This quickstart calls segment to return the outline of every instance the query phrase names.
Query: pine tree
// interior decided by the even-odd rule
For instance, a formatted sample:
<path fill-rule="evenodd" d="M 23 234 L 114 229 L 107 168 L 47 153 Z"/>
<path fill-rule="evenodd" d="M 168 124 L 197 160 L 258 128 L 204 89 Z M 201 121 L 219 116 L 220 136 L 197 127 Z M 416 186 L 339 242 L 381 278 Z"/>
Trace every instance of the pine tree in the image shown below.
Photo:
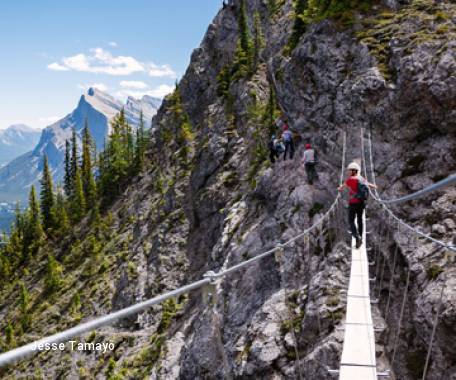
<path fill-rule="evenodd" d="M 53 187 L 52 176 L 49 167 L 47 156 L 45 154 L 44 158 L 43 171 L 43 175 L 41 181 L 41 212 L 43 223 L 44 228 L 47 232 L 55 227 L 56 223 L 53 212 L 55 201 L 54 191 Z"/>
<path fill-rule="evenodd" d="M 64 165 L 65 169 L 64 178 L 64 188 L 66 196 L 69 197 L 71 194 L 72 188 L 72 184 L 71 163 L 71 147 L 70 143 L 67 139 L 65 142 L 65 158 Z"/>
<path fill-rule="evenodd" d="M 71 216 L 73 221 L 76 222 L 80 221 L 85 214 L 86 206 L 84 195 L 83 185 L 81 175 L 79 168 L 76 169 L 74 182 L 73 193 L 71 200 Z"/>
<path fill-rule="evenodd" d="M 279 114 L 277 104 L 276 96 L 275 91 L 273 86 L 269 86 L 269 93 L 268 102 L 265 109 L 261 122 L 269 127 L 268 128 L 269 134 L 273 134 L 277 132 L 276 131 L 275 121 Z"/>
<path fill-rule="evenodd" d="M 89 211 L 94 206 L 96 201 L 96 185 L 93 174 L 92 163 L 92 157 L 93 155 L 92 150 L 93 143 L 88 126 L 87 120 L 83 131 L 82 148 L 82 167 L 81 165 L 83 187 L 84 195 L 86 202 L 86 206 Z"/>
<path fill-rule="evenodd" d="M 56 227 L 59 236 L 65 236 L 69 229 L 69 225 L 68 214 L 66 209 L 65 202 L 62 192 L 58 191 L 56 199 L 55 206 L 53 212 L 55 216 L 56 223 Z"/>
<path fill-rule="evenodd" d="M 77 137 L 75 129 L 73 127 L 72 131 L 71 146 L 70 168 L 70 176 L 72 183 L 72 190 L 74 190 L 74 181 L 76 177 L 76 173 L 79 167 L 79 157 L 78 152 Z"/>
<path fill-rule="evenodd" d="M 143 114 L 141 110 L 140 117 L 140 122 L 139 126 L 136 130 L 135 158 L 134 169 L 134 174 L 138 174 L 142 170 L 144 165 L 145 157 L 146 144 L 147 144 L 144 125 Z"/>
<path fill-rule="evenodd" d="M 248 29 L 247 18 L 247 12 L 246 7 L 245 0 L 241 0 L 240 3 L 240 12 L 238 20 L 239 33 L 240 45 L 243 51 L 247 53 L 249 52 L 251 47 L 251 43 Z"/>
<path fill-rule="evenodd" d="M 240 0 L 240 9 L 238 17 L 238 21 L 239 37 L 235 53 L 235 56 L 231 72 L 233 81 L 237 79 L 245 77 L 249 75 L 252 71 L 253 54 L 252 49 L 252 43 L 248 27 L 247 18 L 247 12 L 246 7 L 245 0 Z"/>
<path fill-rule="evenodd" d="M 265 45 L 263 34 L 261 28 L 261 22 L 260 15 L 257 10 L 254 15 L 253 36 L 253 63 L 252 61 L 253 70 L 251 71 L 255 71 L 260 61 L 260 54 Z"/>
<path fill-rule="evenodd" d="M 106 147 L 102 155 L 100 155 L 99 177 L 98 181 L 99 191 L 103 199 L 102 205 L 105 206 L 111 202 L 113 198 L 121 192 L 123 186 L 126 182 L 132 172 L 132 166 L 134 163 L 133 156 L 134 152 L 132 140 L 133 141 L 131 129 L 126 120 L 124 110 L 123 110 L 111 121 L 112 131 L 107 142 Z"/>
<path fill-rule="evenodd" d="M 3 281 L 4 281 L 10 277 L 11 273 L 11 262 L 9 256 L 8 256 L 6 247 L 0 247 L 0 289 L 3 285 Z M 5 233 L 5 235 L 2 240 L 6 241 L 7 246 L 8 244 L 8 238 Z"/>
<path fill-rule="evenodd" d="M 31 321 L 31 317 L 29 312 L 30 306 L 30 297 L 29 293 L 27 289 L 23 283 L 21 283 L 20 286 L 20 304 L 21 318 L 20 320 L 22 328 L 25 332 L 30 325 Z"/>
<path fill-rule="evenodd" d="M 306 11 L 308 4 L 308 0 L 296 0 L 294 8 L 294 21 L 290 38 L 286 49 L 286 53 L 291 53 L 297 45 L 301 36 L 303 35 L 306 29 L 306 23 L 304 19 L 304 12 Z"/>
<path fill-rule="evenodd" d="M 23 246 L 24 242 L 24 235 L 26 227 L 25 222 L 26 216 L 21 211 L 18 203 L 17 202 L 15 212 L 15 220 L 12 226 L 9 237 L 6 244 L 3 248 L 4 248 L 5 255 L 8 259 L 8 261 L 10 268 L 16 265 L 20 261 L 22 260 L 24 250 Z"/>
<path fill-rule="evenodd" d="M 41 245 L 41 241 L 43 236 L 43 229 L 41 224 L 40 215 L 40 210 L 39 203 L 37 199 L 36 194 L 35 187 L 32 185 L 29 197 L 29 207 L 26 214 L 26 218 L 24 227 L 23 240 L 23 249 L 22 260 L 25 261 L 30 257 L 35 255 Z"/>
<path fill-rule="evenodd" d="M 5 342 L 8 349 L 12 349 L 12 348 L 16 347 L 16 343 L 14 329 L 10 322 L 9 322 L 5 330 L 5 335 L 6 337 Z"/>
<path fill-rule="evenodd" d="M 62 284 L 62 273 L 63 271 L 61 266 L 51 254 L 47 254 L 47 267 L 45 280 L 45 288 L 48 293 L 52 293 L 59 289 Z"/>

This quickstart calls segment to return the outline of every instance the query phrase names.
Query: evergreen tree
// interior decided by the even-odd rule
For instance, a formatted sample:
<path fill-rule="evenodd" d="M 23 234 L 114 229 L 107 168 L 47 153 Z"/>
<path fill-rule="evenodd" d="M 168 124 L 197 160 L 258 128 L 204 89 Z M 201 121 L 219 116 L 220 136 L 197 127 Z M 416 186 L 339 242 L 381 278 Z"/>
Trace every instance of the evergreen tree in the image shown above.
<path fill-rule="evenodd" d="M 65 142 L 65 158 L 64 165 L 65 169 L 64 178 L 64 188 L 66 196 L 70 196 L 71 194 L 72 188 L 72 184 L 71 163 L 71 147 L 70 143 L 67 139 Z"/>
<path fill-rule="evenodd" d="M 93 143 L 88 126 L 87 120 L 83 131 L 82 148 L 82 166 L 81 166 L 84 195 L 86 202 L 86 206 L 89 211 L 95 204 L 96 200 L 96 185 L 93 174 L 92 161 L 93 151 L 92 147 Z"/>
<path fill-rule="evenodd" d="M 6 337 L 5 342 L 8 349 L 12 349 L 12 348 L 16 347 L 16 343 L 14 329 L 10 322 L 9 322 L 5 330 L 5 335 Z"/>
<path fill-rule="evenodd" d="M 77 167 L 74 181 L 73 194 L 71 200 L 71 215 L 73 222 L 77 222 L 81 220 L 85 213 L 86 207 L 83 186 L 80 169 Z"/>
<path fill-rule="evenodd" d="M 275 121 L 279 114 L 276 97 L 275 91 L 273 86 L 269 86 L 269 93 L 268 102 L 265 109 L 261 122 L 269 127 L 268 128 L 269 134 L 273 134 L 277 132 L 276 131 Z"/>
<path fill-rule="evenodd" d="M 63 195 L 60 190 L 57 194 L 54 210 L 53 212 L 55 216 L 56 223 L 56 227 L 59 236 L 65 236 L 69 229 L 69 223 L 67 211 L 65 205 L 65 201 Z"/>
<path fill-rule="evenodd" d="M 253 71 L 255 71 L 260 61 L 260 54 L 265 45 L 263 34 L 261 28 L 261 22 L 260 15 L 257 10 L 254 15 L 253 36 L 253 61 L 252 63 L 253 67 Z"/>
<path fill-rule="evenodd" d="M 45 280 L 45 288 L 48 293 L 52 293 L 60 288 L 62 284 L 62 268 L 55 258 L 51 254 L 47 254 L 47 267 Z"/>
<path fill-rule="evenodd" d="M 77 137 L 75 129 L 73 127 L 72 131 L 71 146 L 70 168 L 70 176 L 72 184 L 72 190 L 74 190 L 74 181 L 76 177 L 76 172 L 78 171 L 79 165 L 78 147 L 77 144 Z"/>
<path fill-rule="evenodd" d="M 135 158 L 134 169 L 134 174 L 138 174 L 143 168 L 145 159 L 145 152 L 147 143 L 144 125 L 143 114 L 141 110 L 140 118 L 140 122 L 139 126 L 136 130 Z"/>
<path fill-rule="evenodd" d="M 19 262 L 22 258 L 24 238 L 25 228 L 26 227 L 25 222 L 26 216 L 21 211 L 18 203 L 17 202 L 15 212 L 15 221 L 12 226 L 9 237 L 5 246 L 4 247 L 5 255 L 8 259 L 10 266 L 13 266 Z"/>
<path fill-rule="evenodd" d="M 21 318 L 20 320 L 22 328 L 25 332 L 30 325 L 31 321 L 31 317 L 29 312 L 30 306 L 30 296 L 27 289 L 23 283 L 21 283 L 20 286 L 20 304 Z"/>
<path fill-rule="evenodd" d="M 9 278 L 11 274 L 11 264 L 10 259 L 7 254 L 7 251 L 5 247 L 1 247 L 0 250 L 0 289 L 3 285 L 3 281 Z M 4 241 L 8 242 L 7 237 L 8 236 L 4 236 Z"/>
<path fill-rule="evenodd" d="M 286 50 L 287 53 L 291 53 L 297 45 L 301 36 L 303 35 L 306 29 L 306 23 L 304 19 L 304 12 L 306 11 L 308 4 L 308 0 L 296 0 L 294 7 L 294 21 L 291 34 Z"/>
<path fill-rule="evenodd" d="M 23 251 L 22 260 L 25 261 L 31 256 L 34 256 L 37 252 L 41 244 L 41 240 L 43 235 L 43 229 L 41 224 L 40 215 L 40 210 L 39 203 L 37 199 L 36 194 L 35 187 L 32 185 L 29 197 L 29 207 L 26 214 L 26 218 L 24 227 L 23 240 Z"/>
<path fill-rule="evenodd" d="M 123 109 L 111 122 L 112 132 L 107 142 L 106 147 L 102 155 L 100 155 L 99 176 L 98 186 L 100 187 L 100 194 L 103 199 L 103 205 L 105 206 L 110 203 L 113 198 L 121 192 L 123 184 L 125 184 L 132 171 L 132 165 L 134 164 L 133 155 L 134 151 L 133 146 L 133 138 L 131 129 L 126 120 Z"/>
<path fill-rule="evenodd" d="M 248 29 L 247 16 L 247 12 L 246 7 L 245 0 L 241 0 L 240 3 L 240 11 L 238 20 L 239 34 L 240 46 L 243 51 L 247 53 L 249 52 L 251 47 L 251 43 Z"/>
<path fill-rule="evenodd" d="M 239 37 L 235 54 L 235 58 L 233 63 L 232 72 L 233 81 L 234 80 L 248 76 L 251 72 L 253 59 L 252 43 L 248 27 L 247 18 L 247 13 L 246 9 L 245 0 L 241 0 L 240 5 L 240 11 L 238 17 L 238 21 Z"/>
<path fill-rule="evenodd" d="M 55 200 L 52 177 L 49 167 L 47 156 L 45 154 L 44 158 L 43 171 L 43 175 L 41 181 L 41 213 L 43 222 L 43 226 L 45 231 L 49 231 L 55 227 L 56 223 L 54 216 L 53 211 Z"/>

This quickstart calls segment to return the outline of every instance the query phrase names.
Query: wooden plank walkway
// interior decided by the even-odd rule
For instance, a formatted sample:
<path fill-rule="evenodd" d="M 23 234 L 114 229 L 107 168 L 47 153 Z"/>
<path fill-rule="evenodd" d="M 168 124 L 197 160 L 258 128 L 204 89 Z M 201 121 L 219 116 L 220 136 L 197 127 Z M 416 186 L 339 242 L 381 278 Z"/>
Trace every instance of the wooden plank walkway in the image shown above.
<path fill-rule="evenodd" d="M 351 251 L 352 255 L 349 285 L 347 296 L 347 307 L 343 349 L 339 374 L 339 380 L 377 380 L 375 349 L 375 338 L 371 312 L 371 305 L 369 287 L 369 265 L 366 250 L 366 239 L 365 234 L 366 226 L 365 215 L 363 216 L 364 228 L 363 245 L 358 249 L 355 248 L 355 239 L 352 239 L 352 247 Z"/>

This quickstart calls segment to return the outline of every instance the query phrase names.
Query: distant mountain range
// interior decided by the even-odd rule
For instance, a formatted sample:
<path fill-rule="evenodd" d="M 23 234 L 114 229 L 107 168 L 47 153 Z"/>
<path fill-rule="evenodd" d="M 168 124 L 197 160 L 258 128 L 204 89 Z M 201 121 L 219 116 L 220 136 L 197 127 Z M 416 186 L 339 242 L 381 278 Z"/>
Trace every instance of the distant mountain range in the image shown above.
<path fill-rule="evenodd" d="M 84 126 L 85 120 L 87 120 L 91 134 L 98 150 L 103 148 L 105 139 L 110 131 L 110 120 L 124 108 L 126 117 L 129 123 L 135 127 L 139 125 L 140 113 L 142 109 L 146 129 L 150 127 L 152 118 L 161 104 L 161 99 L 154 98 L 146 95 L 139 99 L 131 97 L 124 103 L 104 92 L 90 87 L 86 94 L 82 95 L 76 108 L 69 114 L 60 120 L 42 130 L 38 143 L 30 150 L 16 158 L 0 169 L 0 202 L 13 202 L 17 201 L 26 202 L 31 185 L 39 186 L 42 171 L 43 155 L 47 155 L 55 182 L 61 182 L 64 172 L 63 164 L 64 160 L 65 141 L 71 137 L 72 129 L 76 130 L 79 139 Z"/>
<path fill-rule="evenodd" d="M 29 151 L 37 144 L 41 134 L 41 130 L 32 128 L 23 124 L 16 124 L 0 131 L 0 167 L 3 166 L 16 157 Z"/>

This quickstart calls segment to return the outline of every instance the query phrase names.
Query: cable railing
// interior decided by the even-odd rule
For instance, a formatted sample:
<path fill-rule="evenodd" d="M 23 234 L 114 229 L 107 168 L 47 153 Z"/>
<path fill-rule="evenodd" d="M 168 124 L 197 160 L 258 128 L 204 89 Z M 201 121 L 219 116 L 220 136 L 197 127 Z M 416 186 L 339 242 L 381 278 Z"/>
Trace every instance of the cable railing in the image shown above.
<path fill-rule="evenodd" d="M 167 300 L 213 284 L 218 279 L 245 268 L 256 262 L 277 252 L 304 236 L 310 236 L 310 233 L 321 226 L 330 216 L 337 206 L 341 198 L 340 193 L 338 193 L 328 210 L 311 226 L 292 238 L 283 243 L 281 243 L 269 250 L 249 259 L 219 272 L 209 271 L 204 274 L 202 279 L 178 288 L 150 299 L 94 319 L 58 333 L 32 342 L 4 353 L 0 354 L 0 367 L 13 363 L 19 360 L 40 352 L 38 347 L 44 347 L 48 345 L 57 344 L 64 342 L 100 327 L 106 326 L 116 321 L 130 316 Z M 341 166 L 342 177 L 345 165 L 346 145 L 346 133 L 343 131 L 343 136 Z"/>
<path fill-rule="evenodd" d="M 456 173 L 445 179 L 414 193 L 392 200 L 382 200 L 375 188 L 375 194 L 371 191 L 372 198 L 379 203 L 386 213 L 387 217 L 390 217 L 397 222 L 398 227 L 403 226 L 414 233 L 416 239 L 420 236 L 434 243 L 439 246 L 438 250 L 442 248 L 447 249 L 456 253 L 456 246 L 443 242 L 423 233 L 400 218 L 396 216 L 392 210 L 385 205 L 390 204 L 396 204 L 416 199 L 456 182 Z M 430 337 L 427 343 L 427 352 L 422 373 L 421 380 L 425 380 L 429 369 L 434 339 L 439 320 L 443 307 L 443 299 L 446 286 L 446 279 L 444 275 L 442 281 L 436 314 L 432 321 L 432 328 Z M 393 351 L 391 361 L 391 367 L 393 367 L 395 362 L 398 347 L 399 337 L 402 327 L 410 282 L 411 266 L 408 265 L 406 280 L 400 308 L 398 324 L 394 337 Z M 370 131 L 368 133 L 368 140 L 369 158 L 371 170 L 371 175 L 373 183 L 376 187 L 376 182 L 374 164 L 372 153 L 372 143 Z M 361 129 L 362 148 L 363 148 L 362 154 L 366 168 L 365 171 L 367 178 L 367 165 L 365 160 L 364 141 L 364 133 Z M 387 318 L 390 299 L 390 294 L 393 283 L 390 280 L 389 291 L 385 318 Z M 393 272 L 394 272 L 397 251 L 399 247 L 396 247 L 394 255 Z M 386 260 L 384 257 L 384 265 Z M 387 263 L 391 268 L 391 264 Z M 391 279 L 394 279 L 392 274 Z"/>
<path fill-rule="evenodd" d="M 371 195 L 375 201 L 377 201 L 392 218 L 406 228 L 418 235 L 444 248 L 456 253 L 456 245 L 446 243 L 422 232 L 399 217 L 386 205 L 389 204 L 396 204 L 416 199 L 447 186 L 456 183 L 456 174 L 452 174 L 445 179 L 416 192 L 396 199 L 388 200 L 381 199 L 381 198 L 377 190 L 369 190 Z M 376 185 L 376 178 L 373 163 L 371 134 L 369 130 L 368 135 L 368 144 L 369 158 L 371 170 L 371 176 L 373 184 Z M 365 154 L 364 149 L 362 153 L 365 161 Z M 367 171 L 367 164 L 366 166 L 366 173 Z"/>

